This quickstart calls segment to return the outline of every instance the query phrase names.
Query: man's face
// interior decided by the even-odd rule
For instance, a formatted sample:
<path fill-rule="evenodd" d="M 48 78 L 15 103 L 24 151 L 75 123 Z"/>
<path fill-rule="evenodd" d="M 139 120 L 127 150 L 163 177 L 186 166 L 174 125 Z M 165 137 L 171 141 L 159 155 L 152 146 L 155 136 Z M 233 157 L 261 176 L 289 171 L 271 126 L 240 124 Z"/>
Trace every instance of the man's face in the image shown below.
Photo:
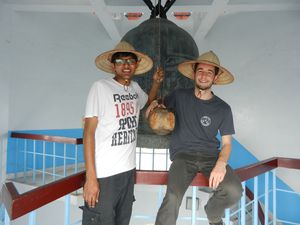
<path fill-rule="evenodd" d="M 207 90 L 211 88 L 214 82 L 217 78 L 217 77 L 215 74 L 215 67 L 211 65 L 200 63 L 199 63 L 195 71 L 194 76 L 195 82 L 195 86 L 201 90 Z"/>
<path fill-rule="evenodd" d="M 114 71 L 116 76 L 115 77 L 117 81 L 123 84 L 125 84 L 129 81 L 130 81 L 138 65 L 138 62 L 130 56 L 125 56 L 127 57 L 120 57 L 116 59 L 114 63 L 112 63 L 112 67 Z"/>

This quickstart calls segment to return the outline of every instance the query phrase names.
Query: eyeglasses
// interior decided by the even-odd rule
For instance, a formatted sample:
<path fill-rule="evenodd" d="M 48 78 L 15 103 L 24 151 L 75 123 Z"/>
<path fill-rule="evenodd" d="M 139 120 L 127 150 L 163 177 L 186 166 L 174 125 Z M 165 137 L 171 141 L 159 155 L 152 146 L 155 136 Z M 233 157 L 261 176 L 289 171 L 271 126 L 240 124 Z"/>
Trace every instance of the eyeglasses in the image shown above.
<path fill-rule="evenodd" d="M 127 59 L 115 59 L 114 63 L 118 66 L 125 65 L 125 64 L 132 65 L 136 64 L 137 62 L 135 59 L 131 58 Z"/>

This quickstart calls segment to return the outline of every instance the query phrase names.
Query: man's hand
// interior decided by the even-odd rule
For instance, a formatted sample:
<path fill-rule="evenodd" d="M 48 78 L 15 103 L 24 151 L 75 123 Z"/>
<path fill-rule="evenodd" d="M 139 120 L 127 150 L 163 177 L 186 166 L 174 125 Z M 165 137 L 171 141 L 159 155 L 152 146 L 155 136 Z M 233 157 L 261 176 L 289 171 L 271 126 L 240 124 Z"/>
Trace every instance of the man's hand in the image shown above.
<path fill-rule="evenodd" d="M 98 199 L 100 191 L 99 183 L 98 183 L 97 179 L 90 179 L 85 182 L 83 190 L 83 196 L 86 203 L 87 201 L 87 203 L 90 208 L 94 208 L 96 203 L 98 202 Z"/>
<path fill-rule="evenodd" d="M 215 166 L 211 172 L 209 179 L 209 187 L 216 189 L 218 186 L 223 180 L 226 173 L 226 163 L 221 161 L 217 161 L 216 165 Z"/>
<path fill-rule="evenodd" d="M 150 114 L 150 112 L 151 112 L 156 108 L 166 108 L 165 105 L 161 104 L 160 105 L 158 100 L 155 100 L 151 102 L 147 109 L 145 113 L 145 117 L 147 120 Z"/>
<path fill-rule="evenodd" d="M 164 79 L 164 72 L 162 68 L 161 67 L 157 67 L 157 68 L 154 74 L 153 75 L 153 81 L 158 84 L 160 84 Z"/>
<path fill-rule="evenodd" d="M 157 67 L 157 68 L 153 75 L 152 80 L 152 84 L 150 90 L 148 94 L 148 98 L 147 105 L 150 105 L 154 99 L 156 99 L 159 92 L 159 90 L 160 86 L 164 79 L 164 72 L 161 67 Z"/>

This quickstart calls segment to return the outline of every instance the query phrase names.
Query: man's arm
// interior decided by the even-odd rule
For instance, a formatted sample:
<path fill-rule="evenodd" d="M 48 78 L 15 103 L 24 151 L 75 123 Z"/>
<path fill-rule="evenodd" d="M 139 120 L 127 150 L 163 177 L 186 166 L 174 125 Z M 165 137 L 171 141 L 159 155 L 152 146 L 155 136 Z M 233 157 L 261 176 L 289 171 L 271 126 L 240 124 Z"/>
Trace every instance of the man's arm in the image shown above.
<path fill-rule="evenodd" d="M 164 79 L 164 70 L 163 72 L 162 68 L 158 67 L 155 72 L 153 76 L 152 84 L 150 90 L 148 94 L 148 98 L 147 105 L 148 105 L 154 100 L 157 98 L 158 91 L 162 82 Z"/>
<path fill-rule="evenodd" d="M 222 143 L 222 147 L 220 151 L 219 157 L 217 161 L 215 166 L 212 171 L 209 178 L 209 187 L 212 187 L 213 189 L 217 188 L 220 183 L 221 182 L 222 182 L 226 173 L 226 168 L 227 162 L 230 156 L 232 146 L 231 142 L 232 138 L 231 135 L 225 135 L 221 138 Z"/>
<path fill-rule="evenodd" d="M 83 194 L 84 199 L 90 207 L 94 207 L 96 203 L 98 200 L 100 189 L 97 179 L 95 165 L 95 133 L 98 122 L 98 117 L 94 117 L 90 118 L 86 118 L 85 120 L 84 131 L 83 140 L 84 150 L 84 154 L 86 173 L 86 180 L 84 185 Z"/>

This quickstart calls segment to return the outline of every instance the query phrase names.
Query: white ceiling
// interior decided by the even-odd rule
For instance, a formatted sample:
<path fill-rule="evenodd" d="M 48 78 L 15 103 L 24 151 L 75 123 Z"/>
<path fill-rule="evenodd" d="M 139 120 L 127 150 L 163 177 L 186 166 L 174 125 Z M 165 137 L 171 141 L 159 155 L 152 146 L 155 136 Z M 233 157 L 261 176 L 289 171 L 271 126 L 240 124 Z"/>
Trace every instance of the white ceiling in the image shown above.
<path fill-rule="evenodd" d="M 117 41 L 127 32 L 142 22 L 150 18 L 151 11 L 142 0 L 5 0 L 4 2 L 12 6 L 15 11 L 43 12 L 78 13 L 90 13 L 96 15 L 111 38 Z M 262 11 L 300 11 L 300 0 L 176 0 L 167 13 L 167 18 L 175 23 L 184 29 L 192 35 L 194 39 L 201 40 L 205 37 L 220 17 L 231 14 L 238 13 Z M 192 12 L 191 16 L 186 20 L 178 20 L 173 16 L 172 12 Z M 143 14 L 139 20 L 128 20 L 124 15 L 129 12 L 142 12 Z M 158 0 L 150 0 L 155 7 L 158 3 Z M 164 6 L 167 0 L 162 0 L 160 5 Z"/>

